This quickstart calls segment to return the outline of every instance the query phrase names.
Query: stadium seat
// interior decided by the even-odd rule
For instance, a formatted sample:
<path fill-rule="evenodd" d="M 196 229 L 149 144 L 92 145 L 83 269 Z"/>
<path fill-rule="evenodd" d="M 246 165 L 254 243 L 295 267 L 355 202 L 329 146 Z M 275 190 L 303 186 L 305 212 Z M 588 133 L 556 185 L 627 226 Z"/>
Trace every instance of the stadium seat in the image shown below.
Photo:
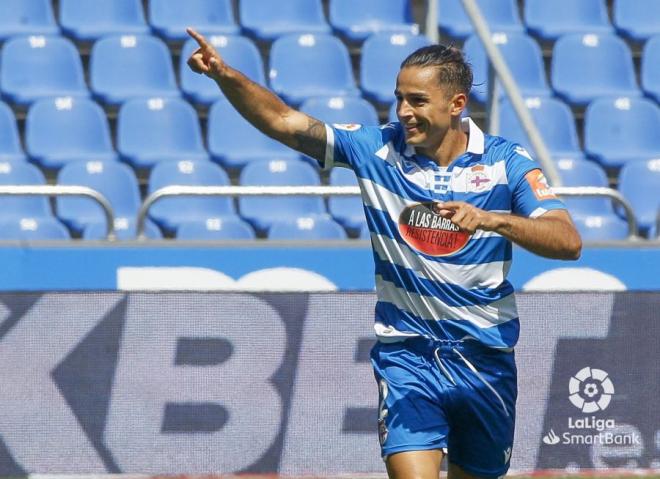
<path fill-rule="evenodd" d="M 560 159 L 555 163 L 563 183 L 563 186 L 572 187 L 609 187 L 608 179 L 606 174 L 602 167 L 593 162 L 579 159 Z M 570 212 L 575 215 L 588 216 L 610 216 L 615 215 L 611 200 L 603 197 L 564 197 L 562 200 Z"/>
<path fill-rule="evenodd" d="M 109 105 L 117 105 L 129 99 L 137 97 L 166 97 L 179 96 L 179 91 L 176 84 L 170 51 L 163 41 L 156 37 L 145 35 L 126 35 L 105 37 L 97 41 L 92 48 L 90 56 L 90 83 L 92 91 L 100 100 Z"/>
<path fill-rule="evenodd" d="M 585 158 L 579 145 L 575 121 L 572 111 L 564 102 L 555 98 L 547 97 L 530 97 L 525 99 L 525 103 L 535 122 L 545 142 L 546 146 L 553 158 L 558 159 L 565 158 L 580 159 Z M 501 103 L 500 116 L 500 135 L 508 139 L 519 143 L 531 153 L 535 153 L 527 136 L 509 100 L 503 99 Z"/>
<path fill-rule="evenodd" d="M 175 198 L 162 198 L 149 209 L 149 216 L 167 232 L 173 232 L 183 223 L 189 220 L 202 220 L 213 217 L 237 216 L 232 197 L 199 197 L 183 196 Z M 155 166 L 151 172 L 149 179 L 149 193 L 170 185 L 209 186 L 227 186 L 231 184 L 226 173 L 217 165 L 209 161 L 185 161 L 160 163 Z"/>
<path fill-rule="evenodd" d="M 525 23 L 530 33 L 541 40 L 548 41 L 553 41 L 566 34 L 603 34 L 612 33 L 613 29 L 609 21 L 605 0 L 525 0 Z"/>
<path fill-rule="evenodd" d="M 28 111 L 26 119 L 25 134 L 26 149 L 31 159 L 46 168 L 58 168 L 71 161 L 84 160 L 93 160 L 108 161 L 117 159 L 113 149 L 108 121 L 103 109 L 93 101 L 87 98 L 80 98 L 62 97 L 64 98 L 46 99 L 35 102 Z"/>
<path fill-rule="evenodd" d="M 593 34 L 562 36 L 555 44 L 553 51 L 551 71 L 552 86 L 557 94 L 574 106 L 584 106 L 596 98 L 604 96 L 636 96 L 640 95 L 636 80 L 631 51 L 625 42 L 617 36 L 612 34 L 597 35 Z"/>
<path fill-rule="evenodd" d="M 201 130 L 198 117 L 194 108 L 184 100 L 177 98 L 147 98 L 129 100 L 121 106 L 117 119 L 117 148 L 123 160 L 138 168 L 150 168 L 159 162 L 182 160 L 207 160 L 208 155 L 203 145 Z"/>
<path fill-rule="evenodd" d="M 573 215 L 572 218 L 583 241 L 598 241 L 625 240 L 628 236 L 628 226 L 626 222 L 614 215 L 605 216 L 599 215 L 595 215 L 583 216 Z"/>
<path fill-rule="evenodd" d="M 377 112 L 371 103 L 359 97 L 317 97 L 306 100 L 301 106 L 300 111 L 328 124 L 347 124 L 352 123 L 366 125 L 378 125 L 379 123 Z"/>
<path fill-rule="evenodd" d="M 66 227 L 53 217 L 40 217 L 36 218 L 28 217 L 22 218 L 14 218 L 10 219 L 0 218 L 0 240 L 9 241 L 57 240 L 66 240 L 70 239 L 70 234 Z"/>
<path fill-rule="evenodd" d="M 44 196 L 22 196 L 0 195 L 0 219 L 14 219 L 27 217 L 36 218 L 53 217 L 48 197 Z M 42 172 L 35 166 L 26 162 L 0 162 L 0 185 L 45 185 L 46 181 Z"/>
<path fill-rule="evenodd" d="M 25 155 L 22 149 L 16 119 L 11 108 L 3 102 L 0 102 L 0 162 L 5 162 L 20 161 L 25 159 Z"/>
<path fill-rule="evenodd" d="M 418 34 L 419 27 L 413 23 L 410 0 L 393 0 L 386 2 L 379 0 L 331 0 L 329 6 L 329 16 L 330 22 L 334 29 L 350 41 L 355 42 L 363 41 L 373 33 L 388 33 L 401 32 L 413 34 Z"/>
<path fill-rule="evenodd" d="M 547 83 L 544 64 L 541 50 L 534 39 L 523 33 L 496 33 L 492 35 L 493 42 L 497 45 L 507 64 L 523 96 L 535 97 L 544 96 L 549 96 L 551 92 Z M 488 75 L 489 61 L 482 43 L 478 36 L 472 35 L 466 41 L 463 48 L 467 59 L 473 67 L 473 80 L 472 97 L 480 103 L 484 103 L 488 98 Z M 505 90 L 500 86 L 498 90 L 501 97 L 505 95 Z"/>
<path fill-rule="evenodd" d="M 604 98 L 596 100 L 590 104 L 585 113 L 584 145 L 587 154 L 606 168 L 617 168 L 631 160 L 645 160 L 655 158 L 660 158 L 660 137 L 658 127 L 660 123 L 660 108 L 651 100 L 640 98 Z"/>
<path fill-rule="evenodd" d="M 657 60 L 660 58 L 660 34 L 651 38 L 646 44 L 643 50 L 641 64 L 641 81 L 642 87 L 647 95 L 660 104 L 660 61 Z"/>
<path fill-rule="evenodd" d="M 353 234 L 357 234 L 366 221 L 362 202 L 359 196 L 351 197 L 335 197 L 333 196 L 328 199 L 328 208 L 330 215 L 348 231 Z M 354 171 L 344 168 L 334 168 L 330 174 L 330 186 L 357 186 L 358 184 Z"/>
<path fill-rule="evenodd" d="M 652 36 L 660 34 L 660 3 L 656 0 L 614 0 L 613 11 L 614 23 L 619 33 L 631 40 L 637 42 L 643 42 Z"/>
<path fill-rule="evenodd" d="M 233 107 L 227 99 L 223 97 L 212 105 L 209 111 L 208 122 L 208 148 L 213 160 L 218 162 L 227 169 L 234 170 L 242 168 L 247 164 L 254 161 L 278 159 L 297 159 L 300 154 L 263 134 L 244 119 Z"/>
<path fill-rule="evenodd" d="M 270 53 L 270 65 L 269 76 L 271 88 L 288 103 L 298 105 L 308 98 L 316 96 L 337 96 L 358 95 L 359 91 L 355 84 L 348 50 L 338 38 L 331 35 L 319 34 L 321 35 L 303 34 L 301 35 L 290 35 L 279 38 L 273 43 Z"/>
<path fill-rule="evenodd" d="M 168 41 L 182 41 L 189 37 L 186 32 L 186 27 L 192 27 L 199 32 L 216 35 L 239 34 L 239 28 L 234 18 L 232 0 L 186 0 L 184 4 L 181 0 L 149 0 L 149 12 L 150 22 L 155 32 Z"/>
<path fill-rule="evenodd" d="M 59 16 L 62 29 L 67 35 L 79 41 L 93 41 L 108 35 L 133 35 L 148 34 L 150 30 L 146 23 L 141 0 L 96 0 L 92 1 L 86 0 L 59 0 Z"/>
<path fill-rule="evenodd" d="M 367 223 L 366 223 L 361 226 L 359 234 L 358 239 L 363 240 L 371 240 L 371 233 L 370 231 Z"/>
<path fill-rule="evenodd" d="M 133 221 L 141 203 L 137 179 L 132 169 L 128 166 L 119 162 L 83 161 L 66 164 L 58 174 L 57 181 L 58 185 L 72 185 L 87 186 L 101 193 L 109 202 L 113 210 L 116 221 L 123 221 L 119 218 L 125 218 L 129 221 Z M 80 234 L 89 224 L 102 223 L 106 220 L 102 208 L 93 200 L 89 198 L 73 197 L 57 197 L 56 202 L 57 216 L 75 232 Z"/>
<path fill-rule="evenodd" d="M 51 0 L 2 0 L 0 3 L 0 42 L 14 36 L 37 35 L 53 35 L 59 33 L 59 28 L 55 20 Z"/>
<path fill-rule="evenodd" d="M 246 37 L 237 36 L 211 35 L 206 38 L 216 49 L 220 54 L 225 62 L 240 71 L 252 80 L 265 86 L 264 66 L 259 51 L 253 42 Z M 195 103 L 209 105 L 224 95 L 216 83 L 204 75 L 200 75 L 192 71 L 187 65 L 187 61 L 191 54 L 197 49 L 198 45 L 194 39 L 189 39 L 183 46 L 180 58 L 179 71 L 182 90 L 188 99 Z"/>
<path fill-rule="evenodd" d="M 176 238 L 179 240 L 250 240 L 255 239 L 255 233 L 251 226 L 244 221 L 237 217 L 223 217 L 209 218 L 201 220 L 195 220 L 187 221 L 181 224 L 177 231 Z"/>
<path fill-rule="evenodd" d="M 53 36 L 33 36 L 13 38 L 5 43 L 2 50 L 2 68 L 0 72 L 0 89 L 5 98 L 18 105 L 24 106 L 42 98 L 57 96 L 88 96 L 89 92 L 85 83 L 82 64 L 78 51 L 71 41 L 63 37 Z"/>
<path fill-rule="evenodd" d="M 330 33 L 330 28 L 325 19 L 321 0 L 280 0 L 276 1 L 250 0 L 241 0 L 239 8 L 241 23 L 244 29 L 251 35 L 262 41 L 271 41 L 282 35 L 306 33 L 315 34 Z"/>
<path fill-rule="evenodd" d="M 632 161 L 624 165 L 620 171 L 618 188 L 623 195 L 630 203 L 634 211 L 641 232 L 647 234 L 652 230 L 657 221 L 660 210 L 660 157 L 655 159 Z"/>
<path fill-rule="evenodd" d="M 308 196 L 296 197 L 290 196 L 288 197 L 245 197 L 239 198 L 239 209 L 241 216 L 248 220 L 259 233 L 263 233 L 269 230 L 272 224 L 276 221 L 294 219 L 299 217 L 326 214 L 326 210 L 322 198 L 318 196 Z M 273 160 L 266 162 L 257 162 L 247 165 L 240 174 L 240 184 L 247 186 L 311 186 L 318 186 L 320 182 L 318 174 L 313 167 L 306 163 L 298 160 Z"/>
<path fill-rule="evenodd" d="M 347 238 L 346 233 L 342 227 L 330 218 L 325 216 L 311 216 L 307 217 L 300 217 L 293 219 L 276 221 L 269 230 L 268 239 L 273 240 L 304 240 L 308 241 L 319 240 L 341 240 Z"/>
<path fill-rule="evenodd" d="M 121 217 L 115 219 L 114 224 L 116 239 L 121 240 L 133 240 L 137 239 L 137 229 L 136 218 Z M 85 226 L 82 236 L 83 240 L 104 240 L 107 236 L 107 227 L 105 221 L 91 223 Z M 146 220 L 144 228 L 144 234 L 149 239 L 162 239 L 162 234 L 159 228 L 153 222 Z"/>
<path fill-rule="evenodd" d="M 419 35 L 397 34 L 383 34 L 374 34 L 364 42 L 362 49 L 362 56 L 360 74 L 360 84 L 365 96 L 371 100 L 385 106 L 395 100 L 394 93 L 397 77 L 401 62 L 412 52 L 431 43 L 427 37 Z"/>
<path fill-rule="evenodd" d="M 477 4 L 485 18 L 491 32 L 524 32 L 516 0 L 478 0 Z M 469 18 L 465 12 L 461 0 L 443 0 L 439 2 L 438 15 L 438 25 L 442 34 L 456 39 L 463 40 L 473 33 L 473 28 Z"/>

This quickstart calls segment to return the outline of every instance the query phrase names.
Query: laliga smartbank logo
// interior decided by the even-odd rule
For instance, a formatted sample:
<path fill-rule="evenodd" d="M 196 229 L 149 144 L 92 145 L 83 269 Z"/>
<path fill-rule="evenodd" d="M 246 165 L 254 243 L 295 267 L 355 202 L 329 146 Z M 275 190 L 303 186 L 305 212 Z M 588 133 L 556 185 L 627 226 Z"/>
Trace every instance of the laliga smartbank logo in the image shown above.
<path fill-rule="evenodd" d="M 580 417 L 568 417 L 567 431 L 558 433 L 551 429 L 542 439 L 543 443 L 549 445 L 563 444 L 576 445 L 590 445 L 594 444 L 613 445 L 641 445 L 641 436 L 636 432 L 632 432 L 626 424 L 617 424 L 614 419 L 600 418 L 592 415 Z M 585 367 L 577 372 L 569 381 L 569 402 L 582 412 L 588 414 L 604 411 L 609 405 L 615 391 L 614 385 L 607 372 L 600 369 Z"/>

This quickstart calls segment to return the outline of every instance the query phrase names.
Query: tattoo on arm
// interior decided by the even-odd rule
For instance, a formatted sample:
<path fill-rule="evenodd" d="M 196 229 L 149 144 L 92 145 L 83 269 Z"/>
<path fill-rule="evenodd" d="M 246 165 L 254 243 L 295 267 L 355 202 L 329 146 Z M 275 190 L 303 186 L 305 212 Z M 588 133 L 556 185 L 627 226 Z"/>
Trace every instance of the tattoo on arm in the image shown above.
<path fill-rule="evenodd" d="M 294 132 L 295 145 L 291 145 L 299 151 L 323 163 L 325 156 L 326 145 L 327 139 L 327 135 L 324 123 L 311 117 L 307 117 L 307 128 L 303 130 L 298 130 Z"/>

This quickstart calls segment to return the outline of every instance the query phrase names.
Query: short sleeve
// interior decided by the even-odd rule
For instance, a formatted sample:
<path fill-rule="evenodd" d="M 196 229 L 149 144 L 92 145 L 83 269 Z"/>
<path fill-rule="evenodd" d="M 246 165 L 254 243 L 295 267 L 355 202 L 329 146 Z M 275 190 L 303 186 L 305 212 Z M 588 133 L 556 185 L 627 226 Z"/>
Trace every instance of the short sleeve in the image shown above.
<path fill-rule="evenodd" d="M 543 173 L 539 163 L 534 160 L 525 149 L 518 145 L 513 145 L 507 157 L 506 163 L 507 178 L 512 197 L 512 213 L 531 218 L 539 217 L 548 211 L 558 209 L 565 209 L 565 205 L 552 191 Z"/>
<path fill-rule="evenodd" d="M 326 124 L 327 143 L 324 161 L 322 165 L 323 169 L 329 169 L 336 166 L 349 168 L 356 170 L 360 165 L 366 161 L 375 150 L 374 147 L 382 140 L 381 130 L 379 127 L 365 126 L 357 124 L 336 124 L 332 125 Z"/>

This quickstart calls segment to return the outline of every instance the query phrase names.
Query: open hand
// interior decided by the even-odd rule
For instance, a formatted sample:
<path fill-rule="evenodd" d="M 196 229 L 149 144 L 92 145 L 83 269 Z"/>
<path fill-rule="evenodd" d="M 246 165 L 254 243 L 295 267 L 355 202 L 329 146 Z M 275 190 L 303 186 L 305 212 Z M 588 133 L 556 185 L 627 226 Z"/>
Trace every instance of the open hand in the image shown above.
<path fill-rule="evenodd" d="M 448 202 L 439 202 L 434 204 L 436 213 L 445 218 L 449 219 L 462 230 L 470 234 L 474 234 L 477 229 L 490 230 L 494 227 L 491 214 L 466 202 L 456 201 L 450 201 Z"/>
<path fill-rule="evenodd" d="M 199 46 L 191 55 L 187 62 L 188 66 L 195 72 L 200 74 L 204 74 L 215 80 L 221 75 L 224 63 L 221 57 L 215 48 L 207 41 L 205 37 L 191 28 L 187 28 L 187 32 L 192 38 L 196 40 Z"/>

